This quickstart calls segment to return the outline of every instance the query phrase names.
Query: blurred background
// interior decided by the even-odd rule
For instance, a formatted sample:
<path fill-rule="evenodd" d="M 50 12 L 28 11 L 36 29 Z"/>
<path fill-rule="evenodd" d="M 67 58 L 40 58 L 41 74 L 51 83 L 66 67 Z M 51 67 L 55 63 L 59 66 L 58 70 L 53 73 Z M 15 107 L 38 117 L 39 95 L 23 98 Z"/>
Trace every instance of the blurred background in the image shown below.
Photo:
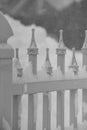
<path fill-rule="evenodd" d="M 85 35 L 84 30 L 86 30 L 87 28 L 87 0 L 0 0 L 0 9 L 3 13 L 8 15 L 14 19 L 20 21 L 23 26 L 28 26 L 34 24 L 38 26 L 40 26 L 47 30 L 47 35 L 48 35 L 56 40 L 58 40 L 59 34 L 59 29 L 63 29 L 64 31 L 64 42 L 67 47 L 71 49 L 73 47 L 75 47 L 77 49 L 81 49 L 81 48 L 83 44 Z"/>

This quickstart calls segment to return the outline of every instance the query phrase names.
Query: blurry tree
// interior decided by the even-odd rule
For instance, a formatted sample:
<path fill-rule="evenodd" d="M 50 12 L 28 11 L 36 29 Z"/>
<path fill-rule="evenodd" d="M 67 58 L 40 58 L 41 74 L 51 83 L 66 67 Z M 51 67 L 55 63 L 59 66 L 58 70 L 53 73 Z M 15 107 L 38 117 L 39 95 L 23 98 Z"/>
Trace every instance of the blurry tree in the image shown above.
<path fill-rule="evenodd" d="M 64 31 L 64 41 L 66 46 L 70 48 L 75 47 L 76 49 L 80 49 L 82 47 L 84 40 L 84 30 L 87 29 L 87 0 L 65 0 L 65 2 L 62 0 L 0 0 L 0 9 L 3 13 L 7 14 L 16 19 L 26 26 L 33 24 L 33 23 L 37 25 L 37 26 L 41 26 L 45 28 L 47 30 L 48 34 L 49 35 L 57 39 L 58 39 L 59 35 L 59 29 L 63 29 Z M 75 2 L 77 1 L 82 1 L 80 2 Z"/>

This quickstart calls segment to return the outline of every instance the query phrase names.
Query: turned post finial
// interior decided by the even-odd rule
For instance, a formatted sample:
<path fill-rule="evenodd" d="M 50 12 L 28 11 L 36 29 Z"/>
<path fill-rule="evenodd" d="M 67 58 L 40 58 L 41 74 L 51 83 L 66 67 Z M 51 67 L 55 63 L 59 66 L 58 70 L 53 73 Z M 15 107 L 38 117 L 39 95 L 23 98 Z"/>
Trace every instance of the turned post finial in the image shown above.
<path fill-rule="evenodd" d="M 35 39 L 35 29 L 33 27 L 32 31 L 32 35 L 31 40 L 30 48 L 37 48 L 36 42 Z"/>
<path fill-rule="evenodd" d="M 60 33 L 59 38 L 59 43 L 58 48 L 62 48 L 61 49 L 65 48 L 64 42 L 63 39 L 63 30 L 61 29 L 60 28 L 59 35 Z"/>
<path fill-rule="evenodd" d="M 35 39 L 35 29 L 33 27 L 32 32 L 31 43 L 29 49 L 28 47 L 27 51 L 29 58 L 29 62 L 31 62 L 32 66 L 32 71 L 35 76 L 37 73 L 37 60 L 38 50 Z"/>
<path fill-rule="evenodd" d="M 65 71 L 65 58 L 66 50 L 63 39 L 63 30 L 62 29 L 58 32 L 60 32 L 59 41 L 58 48 L 56 49 L 57 59 L 57 67 L 60 67 L 60 69 L 64 75 Z"/>

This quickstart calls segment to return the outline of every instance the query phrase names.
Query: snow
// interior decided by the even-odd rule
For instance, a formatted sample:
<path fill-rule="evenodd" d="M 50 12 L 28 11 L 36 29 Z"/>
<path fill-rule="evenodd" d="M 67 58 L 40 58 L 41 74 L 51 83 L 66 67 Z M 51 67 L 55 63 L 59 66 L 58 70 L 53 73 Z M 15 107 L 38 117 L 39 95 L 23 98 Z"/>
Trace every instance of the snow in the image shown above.
<path fill-rule="evenodd" d="M 87 74 L 86 67 L 85 65 L 84 67 L 79 69 L 78 77 L 81 78 L 87 78 Z"/>
<path fill-rule="evenodd" d="M 33 82 L 31 81 L 36 81 L 35 78 L 36 80 L 36 76 L 33 75 L 32 70 L 32 65 L 30 61 L 24 70 L 24 76 L 23 74 L 24 78 L 25 83 L 26 82 L 30 81 Z"/>
<path fill-rule="evenodd" d="M 64 79 L 64 76 L 62 72 L 61 71 L 60 67 L 57 68 L 57 69 L 53 71 L 52 79 L 55 80 L 55 79 L 58 80 Z"/>
<path fill-rule="evenodd" d="M 37 75 L 38 79 L 37 77 L 38 81 L 41 80 L 39 81 L 44 81 L 51 80 L 51 76 L 47 74 L 45 68 L 41 68 L 43 69 L 39 71 Z"/>

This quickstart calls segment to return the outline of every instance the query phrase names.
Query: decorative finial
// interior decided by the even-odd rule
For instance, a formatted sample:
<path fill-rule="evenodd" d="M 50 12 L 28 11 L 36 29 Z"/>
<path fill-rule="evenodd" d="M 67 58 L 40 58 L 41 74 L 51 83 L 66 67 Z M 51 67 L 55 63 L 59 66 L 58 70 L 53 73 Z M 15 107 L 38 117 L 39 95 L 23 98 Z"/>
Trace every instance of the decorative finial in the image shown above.
<path fill-rule="evenodd" d="M 62 29 L 58 32 L 60 32 L 59 41 L 58 49 L 59 48 L 64 49 L 65 47 L 63 40 L 63 30 Z"/>
<path fill-rule="evenodd" d="M 33 27 L 32 32 L 32 36 L 31 41 L 30 48 L 37 48 L 36 42 L 35 39 L 35 29 Z"/>
<path fill-rule="evenodd" d="M 85 30 L 85 38 L 84 43 L 82 49 L 86 49 L 85 48 L 87 49 L 87 30 Z"/>
<path fill-rule="evenodd" d="M 52 68 L 49 57 L 49 48 L 46 48 L 46 55 L 45 66 L 47 74 L 51 75 L 52 73 Z"/>
<path fill-rule="evenodd" d="M 75 53 L 75 48 L 72 48 L 73 53 L 71 65 L 70 64 L 69 68 L 72 68 L 75 75 L 76 74 L 78 73 L 78 69 L 79 67 L 76 60 Z"/>

